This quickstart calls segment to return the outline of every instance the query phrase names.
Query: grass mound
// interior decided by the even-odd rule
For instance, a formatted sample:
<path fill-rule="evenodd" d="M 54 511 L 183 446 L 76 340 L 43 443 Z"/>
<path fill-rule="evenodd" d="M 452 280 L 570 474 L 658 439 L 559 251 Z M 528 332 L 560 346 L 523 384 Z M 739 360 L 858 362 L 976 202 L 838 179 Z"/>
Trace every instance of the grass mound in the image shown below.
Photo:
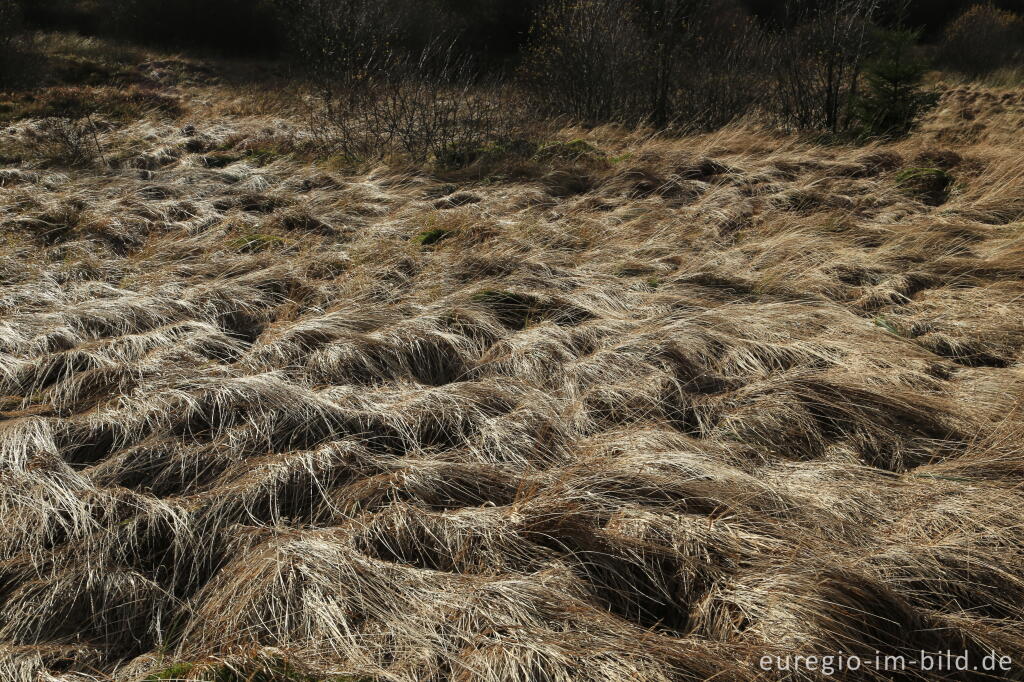
<path fill-rule="evenodd" d="M 896 173 L 895 178 L 897 186 L 906 193 L 919 199 L 927 204 L 935 206 L 943 204 L 948 199 L 950 187 L 953 183 L 953 178 L 948 171 L 938 168 L 910 168 Z"/>

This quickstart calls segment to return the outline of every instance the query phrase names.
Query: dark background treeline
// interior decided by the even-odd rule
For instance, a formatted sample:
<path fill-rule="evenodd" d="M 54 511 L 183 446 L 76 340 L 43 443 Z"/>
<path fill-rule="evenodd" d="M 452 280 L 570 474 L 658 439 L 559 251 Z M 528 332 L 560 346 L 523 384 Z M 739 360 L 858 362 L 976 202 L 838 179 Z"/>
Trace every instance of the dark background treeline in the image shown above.
<path fill-rule="evenodd" d="M 287 10 L 290 0 L 18 0 L 27 29 L 69 30 L 88 35 L 112 36 L 164 46 L 201 49 L 242 56 L 277 57 L 285 53 L 289 28 L 281 13 Z M 418 29 L 425 32 L 441 31 L 457 40 L 462 48 L 493 64 L 505 63 L 516 58 L 527 43 L 531 24 L 544 0 L 413 0 L 399 4 L 415 7 L 420 19 Z M 909 27 L 921 30 L 924 41 L 937 40 L 946 24 L 979 0 L 887 0 L 884 5 L 900 8 L 899 12 L 882 12 L 892 22 L 900 21 Z M 784 23 L 791 0 L 719 0 L 724 11 L 734 11 L 738 8 L 764 21 Z M 995 6 L 1020 12 L 1024 7 L 1024 0 L 992 0 Z"/>
<path fill-rule="evenodd" d="M 940 35 L 945 26 L 957 16 L 973 5 L 979 4 L 979 0 L 911 0 L 905 3 L 891 1 L 887 3 L 892 8 L 898 8 L 905 16 L 904 20 L 909 27 L 921 29 L 926 39 L 935 39 Z M 784 15 L 787 0 L 742 0 L 742 4 L 757 16 L 767 19 L 780 18 Z M 1000 8 L 1020 12 L 1024 7 L 1024 0 L 995 0 L 992 4 Z"/>
<path fill-rule="evenodd" d="M 275 60 L 275 67 L 255 69 L 276 86 L 282 74 L 306 93 L 300 100 L 318 153 L 350 159 L 379 158 L 397 154 L 414 161 L 457 167 L 536 148 L 530 126 L 562 121 L 649 126 L 661 130 L 711 130 L 747 117 L 786 131 L 808 131 L 835 141 L 889 138 L 907 134 L 938 101 L 938 91 L 927 83 L 932 69 L 972 78 L 1024 82 L 1024 23 L 1019 0 L 389 0 L 0 0 L 0 38 L 8 37 L 0 75 L 32 87 L 20 65 L 47 57 L 41 45 L 70 31 L 107 38 L 105 50 L 125 43 L 220 55 Z M 73 88 L 93 82 L 91 66 L 81 78 L 51 78 Z M 61 121 L 79 118 L 78 107 L 58 112 Z M 70 98 L 76 102 L 94 95 L 77 89 Z M 108 64 L 99 71 L 123 72 L 123 64 Z M 67 65 L 75 75 L 84 71 L 73 58 Z"/>

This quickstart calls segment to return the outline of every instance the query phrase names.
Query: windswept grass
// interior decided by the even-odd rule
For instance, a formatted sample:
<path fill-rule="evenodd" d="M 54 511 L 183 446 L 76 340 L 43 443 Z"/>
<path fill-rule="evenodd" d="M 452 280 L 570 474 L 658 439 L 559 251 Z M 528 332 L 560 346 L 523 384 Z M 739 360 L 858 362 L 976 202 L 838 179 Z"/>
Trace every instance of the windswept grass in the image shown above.
<path fill-rule="evenodd" d="M 1024 469 L 1024 156 L 1021 93 L 956 86 L 910 139 L 867 147 L 818 146 L 746 125 L 681 139 L 606 128 L 565 131 L 532 154 L 530 173 L 495 172 L 486 183 L 380 166 L 349 176 L 280 149 L 302 149 L 303 124 L 287 115 L 229 113 L 217 103 L 217 87 L 194 85 L 195 101 L 175 120 L 171 110 L 109 121 L 96 129 L 106 164 L 72 168 L 17 155 L 0 178 L 0 680 L 558 681 L 799 679 L 758 667 L 764 654 L 913 654 L 920 650 L 966 650 L 978 661 L 991 650 L 1024 662 L 1024 537 L 1020 477 Z M 16 150 L 37 125 L 32 117 L 14 122 L 3 144 Z"/>

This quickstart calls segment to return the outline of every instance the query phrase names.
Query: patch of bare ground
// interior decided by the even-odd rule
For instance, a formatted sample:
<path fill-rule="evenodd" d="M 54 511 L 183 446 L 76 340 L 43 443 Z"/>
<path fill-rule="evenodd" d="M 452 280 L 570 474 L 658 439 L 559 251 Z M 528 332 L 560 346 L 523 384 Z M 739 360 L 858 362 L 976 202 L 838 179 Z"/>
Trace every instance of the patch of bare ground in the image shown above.
<path fill-rule="evenodd" d="M 380 167 L 349 176 L 284 149 L 304 134 L 300 121 L 220 104 L 176 121 L 154 115 L 100 128 L 108 170 L 10 164 L 0 178 L 0 680 L 164 679 L 219 671 L 278 670 L 283 659 L 311 674 L 385 680 L 587 680 L 782 679 L 788 673 L 758 669 L 760 656 L 777 653 L 875 655 L 966 649 L 979 661 L 991 648 L 1024 663 L 1024 537 L 1021 494 L 1024 374 L 1024 103 L 1020 94 L 958 87 L 911 139 L 867 148 L 822 147 L 740 126 L 684 139 L 648 138 L 610 128 L 562 133 L 602 153 L 602 163 L 539 162 L 519 180 L 452 181 Z M 34 135 L 34 118 L 11 124 L 3 144 L 14 147 Z M 170 78 L 180 65 L 146 64 L 151 79 Z"/>

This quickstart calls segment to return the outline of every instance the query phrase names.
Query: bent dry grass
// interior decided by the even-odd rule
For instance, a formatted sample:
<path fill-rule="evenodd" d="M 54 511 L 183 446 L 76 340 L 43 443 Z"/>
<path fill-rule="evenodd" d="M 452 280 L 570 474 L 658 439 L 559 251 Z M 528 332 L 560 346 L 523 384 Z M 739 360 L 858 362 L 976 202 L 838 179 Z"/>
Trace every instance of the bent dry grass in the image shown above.
<path fill-rule="evenodd" d="M 1024 103 L 1019 93 L 955 86 L 914 137 L 866 148 L 816 146 L 742 125 L 682 140 L 611 129 L 568 130 L 547 144 L 533 174 L 473 183 L 378 167 L 346 176 L 292 154 L 263 153 L 303 127 L 288 116 L 226 112 L 196 104 L 186 121 L 148 116 L 98 128 L 109 168 L 67 168 L 20 163 L 0 171 L 0 517 L 0 677 L 6 680 L 597 680 L 771 679 L 756 663 L 765 655 L 969 650 L 979 659 L 992 648 L 1024 665 L 1024 531 L 1021 526 L 1024 348 Z M 17 146 L 37 124 L 27 118 L 14 123 L 4 144 Z"/>

